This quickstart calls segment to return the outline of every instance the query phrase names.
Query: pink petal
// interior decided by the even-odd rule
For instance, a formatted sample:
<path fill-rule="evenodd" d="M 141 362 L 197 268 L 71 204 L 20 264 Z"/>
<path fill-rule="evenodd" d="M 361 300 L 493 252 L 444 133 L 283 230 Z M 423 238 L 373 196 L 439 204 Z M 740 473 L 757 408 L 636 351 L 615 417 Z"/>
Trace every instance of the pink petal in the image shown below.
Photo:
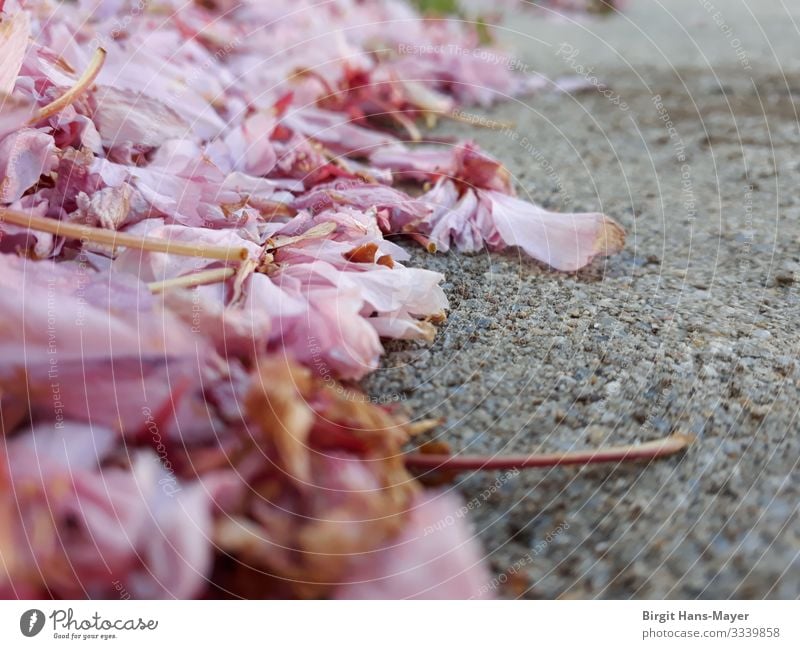
<path fill-rule="evenodd" d="M 0 138 L 11 132 L 16 130 L 24 125 L 33 115 L 34 108 L 33 104 L 15 97 L 0 93 Z"/>
<path fill-rule="evenodd" d="M 0 360 L 7 368 L 42 362 L 103 359 L 130 356 L 153 359 L 186 354 L 195 355 L 196 349 L 175 317 L 158 309 L 153 298 L 143 285 L 129 276 L 119 275 L 105 276 L 76 265 L 58 264 L 48 261 L 34 261 L 10 255 L 0 255 L 0 305 L 6 326 L 5 335 L 0 338 Z"/>
<path fill-rule="evenodd" d="M 56 166 L 57 160 L 54 154 L 55 148 L 52 136 L 40 131 L 32 129 L 22 129 L 14 133 L 8 135 L 0 141 L 0 202 L 10 203 L 19 199 L 31 187 L 37 183 L 41 175 L 48 173 Z"/>
<path fill-rule="evenodd" d="M 189 125 L 169 107 L 162 103 L 145 95 L 126 90 L 122 90 L 111 87 L 102 87 L 94 93 L 95 107 L 93 119 L 102 138 L 104 147 L 112 147 L 126 143 L 151 148 L 159 146 L 169 139 L 183 138 L 189 133 Z"/>
<path fill-rule="evenodd" d="M 30 26 L 29 15 L 24 11 L 11 16 L 5 16 L 0 24 L 0 60 L 2 64 L 0 68 L 0 95 L 7 95 L 11 93 L 14 87 L 23 62 L 28 45 L 28 41 L 30 34 Z"/>
<path fill-rule="evenodd" d="M 615 254 L 624 246 L 625 231 L 615 221 L 600 213 L 559 213 L 551 212 L 526 201 L 496 192 L 486 192 L 492 207 L 492 220 L 505 245 L 520 247 L 529 255 L 562 271 L 574 271 L 588 264 L 595 256 Z"/>
<path fill-rule="evenodd" d="M 352 122 L 346 115 L 321 109 L 308 107 L 298 111 L 289 112 L 282 120 L 283 124 L 292 130 L 321 142 L 338 153 L 364 155 L 372 148 L 398 141 L 393 136 L 360 127 Z"/>
<path fill-rule="evenodd" d="M 491 580 L 483 564 L 479 547 L 459 513 L 462 508 L 458 499 L 447 494 L 427 493 L 417 497 L 410 507 L 409 518 L 402 532 L 385 547 L 359 559 L 355 567 L 347 576 L 347 583 L 339 587 L 334 595 L 338 599 L 465 599 L 485 597 L 485 585 Z"/>

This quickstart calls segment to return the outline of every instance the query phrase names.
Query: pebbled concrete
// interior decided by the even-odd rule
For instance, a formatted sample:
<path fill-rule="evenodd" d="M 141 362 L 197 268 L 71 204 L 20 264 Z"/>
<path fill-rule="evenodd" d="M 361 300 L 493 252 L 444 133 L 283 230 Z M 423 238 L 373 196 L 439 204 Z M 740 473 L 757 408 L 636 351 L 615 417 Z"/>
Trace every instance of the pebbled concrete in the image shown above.
<path fill-rule="evenodd" d="M 619 220 L 629 232 L 625 252 L 574 275 L 558 274 L 514 254 L 416 255 L 418 264 L 445 272 L 452 309 L 433 346 L 393 345 L 383 367 L 364 384 L 377 399 L 398 396 L 416 417 L 444 416 L 447 422 L 431 436 L 470 452 L 496 453 L 561 450 L 645 441 L 679 430 L 694 434 L 698 441 L 686 455 L 645 465 L 462 475 L 454 484 L 470 505 L 468 517 L 486 549 L 495 578 L 486 588 L 502 597 L 655 598 L 800 597 L 800 424 L 800 379 L 798 321 L 800 314 L 800 136 L 795 102 L 800 94 L 800 6 L 783 0 L 721 2 L 709 11 L 706 0 L 635 0 L 623 15 L 603 19 L 545 22 L 535 13 L 519 12 L 506 22 L 501 38 L 517 50 L 517 62 L 552 78 L 581 71 L 609 85 L 605 96 L 595 89 L 571 95 L 543 94 L 474 114 L 515 123 L 511 131 L 501 132 L 448 123 L 439 132 L 472 138 L 507 162 L 522 195 L 557 210 L 601 210 Z"/>

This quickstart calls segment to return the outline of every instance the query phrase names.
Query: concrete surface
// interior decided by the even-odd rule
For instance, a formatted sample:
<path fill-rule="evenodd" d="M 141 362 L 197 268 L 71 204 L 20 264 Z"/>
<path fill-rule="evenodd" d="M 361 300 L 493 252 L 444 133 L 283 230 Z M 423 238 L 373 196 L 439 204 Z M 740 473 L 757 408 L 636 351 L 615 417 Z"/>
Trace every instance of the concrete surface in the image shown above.
<path fill-rule="evenodd" d="M 445 272 L 452 310 L 433 347 L 393 345 L 383 368 L 365 383 L 375 396 L 400 395 L 416 417 L 443 415 L 448 421 L 434 435 L 454 448 L 487 453 L 561 450 L 649 440 L 680 430 L 698 436 L 687 455 L 646 465 L 463 475 L 455 485 L 471 505 L 470 520 L 485 547 L 496 579 L 487 588 L 502 597 L 567 598 L 795 598 L 800 596 L 800 470 L 798 294 L 800 288 L 800 136 L 795 101 L 800 93 L 800 2 L 717 0 L 718 9 L 705 0 L 631 0 L 625 14 L 605 19 L 547 22 L 529 11 L 516 14 L 501 37 L 517 50 L 518 62 L 552 77 L 582 70 L 607 83 L 612 93 L 544 94 L 478 114 L 514 122 L 513 135 L 449 123 L 440 132 L 472 137 L 509 164 L 522 194 L 552 209 L 601 210 L 619 220 L 630 233 L 625 252 L 576 275 L 557 274 L 514 254 L 416 256 L 419 264 Z"/>

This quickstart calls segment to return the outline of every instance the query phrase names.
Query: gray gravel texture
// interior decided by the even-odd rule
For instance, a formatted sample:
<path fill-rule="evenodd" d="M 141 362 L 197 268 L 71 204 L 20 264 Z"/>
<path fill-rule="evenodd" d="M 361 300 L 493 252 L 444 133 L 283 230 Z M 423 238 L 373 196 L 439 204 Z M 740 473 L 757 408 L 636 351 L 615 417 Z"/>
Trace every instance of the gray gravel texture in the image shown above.
<path fill-rule="evenodd" d="M 501 597 L 562 598 L 795 598 L 800 596 L 800 456 L 798 335 L 800 276 L 800 135 L 795 101 L 800 94 L 800 4 L 788 0 L 670 1 L 633 0 L 624 14 L 603 19 L 547 21 L 525 10 L 506 22 L 500 37 L 517 51 L 514 65 L 539 71 L 550 78 L 582 71 L 608 84 L 609 92 L 547 93 L 474 114 L 515 123 L 511 131 L 495 131 L 448 123 L 439 132 L 473 138 L 508 164 L 521 194 L 553 210 L 604 211 L 626 226 L 629 238 L 624 252 L 576 274 L 559 274 L 515 254 L 415 254 L 415 263 L 444 272 L 451 310 L 433 346 L 392 345 L 383 367 L 364 384 L 377 399 L 401 398 L 415 417 L 444 416 L 447 422 L 432 435 L 458 449 L 481 453 L 542 452 L 640 442 L 684 430 L 698 439 L 685 456 L 644 464 L 462 475 L 453 485 L 470 505 L 469 520 L 484 546 L 494 578 L 486 589 Z"/>

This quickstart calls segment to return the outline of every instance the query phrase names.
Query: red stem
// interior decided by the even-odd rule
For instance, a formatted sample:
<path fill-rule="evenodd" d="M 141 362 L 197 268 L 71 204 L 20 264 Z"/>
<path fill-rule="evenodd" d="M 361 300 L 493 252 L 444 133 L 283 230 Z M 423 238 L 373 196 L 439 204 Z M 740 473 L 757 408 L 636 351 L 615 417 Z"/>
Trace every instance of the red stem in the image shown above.
<path fill-rule="evenodd" d="M 456 455 L 413 453 L 407 454 L 405 460 L 408 467 L 433 470 L 442 469 L 453 471 L 482 470 L 501 470 L 550 467 L 568 465 L 583 465 L 659 458 L 674 454 L 686 448 L 695 438 L 682 434 L 673 434 L 671 436 L 637 445 L 610 447 L 603 449 L 547 454 L 491 456 L 481 455 Z"/>

